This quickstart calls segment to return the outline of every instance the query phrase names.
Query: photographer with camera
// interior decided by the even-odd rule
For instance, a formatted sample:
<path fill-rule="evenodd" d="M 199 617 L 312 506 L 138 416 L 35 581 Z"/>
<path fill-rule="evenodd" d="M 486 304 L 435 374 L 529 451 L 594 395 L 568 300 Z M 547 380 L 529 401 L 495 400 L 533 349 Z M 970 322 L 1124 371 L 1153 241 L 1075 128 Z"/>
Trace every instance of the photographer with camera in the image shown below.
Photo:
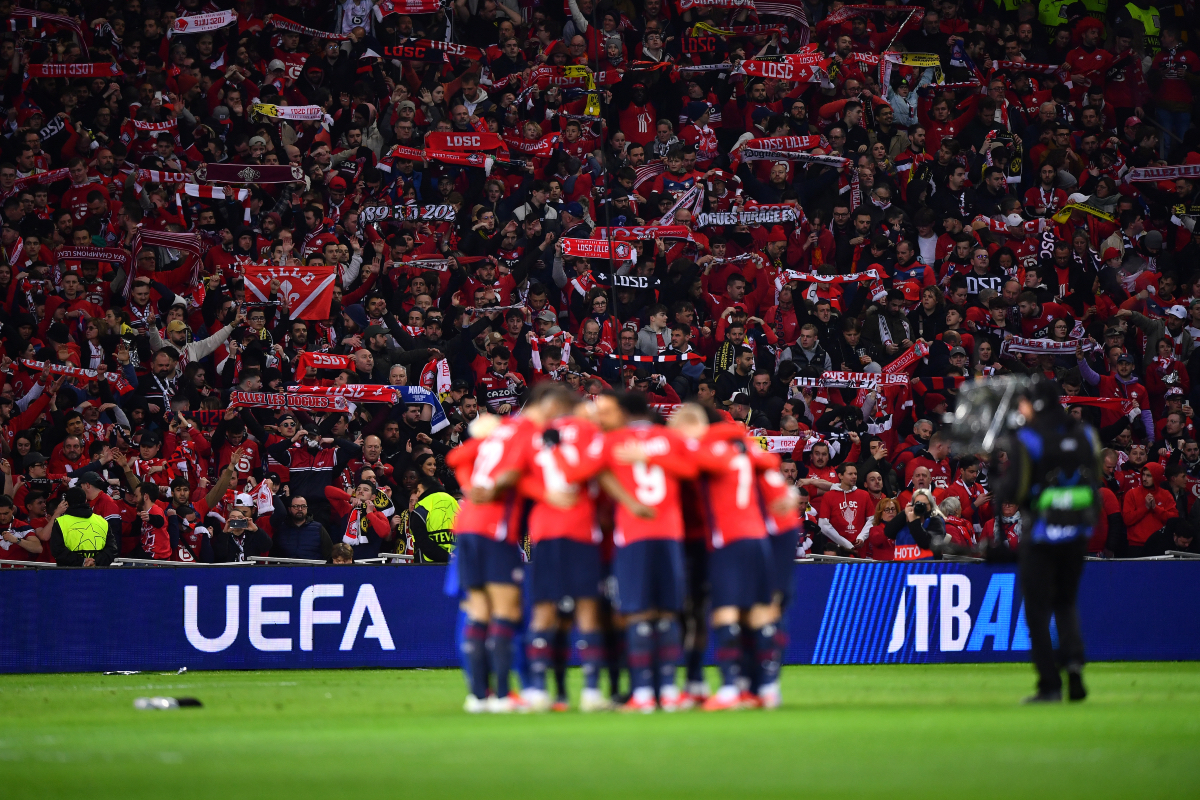
<path fill-rule="evenodd" d="M 896 544 L 897 548 L 919 548 L 921 557 L 930 556 L 934 543 L 941 542 L 945 535 L 945 521 L 931 492 L 927 489 L 920 488 L 914 490 L 909 503 L 905 505 L 903 515 L 897 515 L 884 526 L 884 534 Z"/>
<path fill-rule="evenodd" d="M 248 556 L 263 555 L 272 549 L 272 541 L 255 523 L 251 515 L 247 514 L 241 507 L 234 507 L 222 529 L 212 537 L 212 547 L 216 563 L 245 562 Z M 203 528 L 197 527 L 195 532 L 200 533 Z"/>

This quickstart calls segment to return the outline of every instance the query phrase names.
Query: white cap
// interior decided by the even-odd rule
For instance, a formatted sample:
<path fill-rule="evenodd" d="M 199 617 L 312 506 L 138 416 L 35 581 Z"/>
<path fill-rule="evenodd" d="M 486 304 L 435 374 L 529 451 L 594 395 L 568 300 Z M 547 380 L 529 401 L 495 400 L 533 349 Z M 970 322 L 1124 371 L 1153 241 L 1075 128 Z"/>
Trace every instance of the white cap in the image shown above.
<path fill-rule="evenodd" d="M 1023 225 L 1025 220 L 1019 213 L 1013 213 L 1004 218 L 1007 225 L 1015 227 Z"/>
<path fill-rule="evenodd" d="M 236 495 L 234 504 L 235 506 L 254 507 L 255 503 L 251 495 L 244 492 Z"/>
<path fill-rule="evenodd" d="M 1186 319 L 1188 315 L 1187 311 L 1183 305 L 1173 305 L 1166 310 L 1166 313 L 1181 319 Z"/>
<path fill-rule="evenodd" d="M 286 65 L 282 60 L 278 59 L 274 59 L 269 62 L 268 67 L 268 71 L 272 72 L 276 70 L 282 70 L 286 69 Z"/>
<path fill-rule="evenodd" d="M 1069 195 L 1068 200 L 1069 203 L 1079 203 L 1088 200 L 1088 195 L 1081 193 L 1077 192 Z"/>

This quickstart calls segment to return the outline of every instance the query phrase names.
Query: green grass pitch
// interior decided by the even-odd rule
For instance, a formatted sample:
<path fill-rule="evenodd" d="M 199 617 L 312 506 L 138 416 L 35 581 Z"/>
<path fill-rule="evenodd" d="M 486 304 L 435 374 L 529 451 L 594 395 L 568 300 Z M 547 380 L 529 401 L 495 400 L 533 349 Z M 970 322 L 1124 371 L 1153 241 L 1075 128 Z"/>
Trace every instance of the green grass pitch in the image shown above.
<path fill-rule="evenodd" d="M 104 676 L 93 674 L 0 676 L 0 798 L 52 798 L 285 798 L 450 797 L 593 798 L 932 797 L 974 799 L 1200 797 L 1200 664 L 1094 664 L 1087 670 L 1092 697 L 1080 706 L 1022 707 L 1016 702 L 1033 687 L 1028 665 L 788 667 L 783 675 L 785 706 L 777 711 L 638 715 L 467 716 L 460 709 L 465 692 L 457 671 L 272 671 Z M 134 711 L 133 698 L 148 695 L 197 696 L 205 708 L 158 712 Z"/>

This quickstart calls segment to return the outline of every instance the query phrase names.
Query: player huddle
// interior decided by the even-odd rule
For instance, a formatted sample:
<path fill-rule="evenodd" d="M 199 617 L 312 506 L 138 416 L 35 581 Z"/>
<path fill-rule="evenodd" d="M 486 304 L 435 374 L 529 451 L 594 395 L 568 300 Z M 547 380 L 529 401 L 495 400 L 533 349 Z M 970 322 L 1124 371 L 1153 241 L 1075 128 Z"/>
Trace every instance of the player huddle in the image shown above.
<path fill-rule="evenodd" d="M 701 705 L 706 711 L 780 704 L 779 673 L 785 639 L 783 622 L 799 532 L 798 497 L 779 472 L 779 459 L 746 438 L 744 427 L 712 419 L 702 406 L 684 403 L 665 426 L 654 421 L 644 394 L 604 393 L 585 403 L 564 387 L 548 382 L 537 385 L 519 417 L 483 417 L 473 425 L 472 439 L 446 456 L 466 492 L 455 526 L 457 567 L 466 618 L 462 646 L 469 687 L 466 711 L 548 710 L 556 705 L 547 687 L 547 674 L 562 671 L 569 653 L 565 638 L 572 628 L 584 679 L 580 710 L 678 711 Z M 526 604 L 532 608 L 524 638 L 530 683 L 519 696 L 510 692 L 513 648 Z M 702 671 L 708 631 L 714 639 L 722 686 L 711 694 Z M 630 692 L 620 692 L 619 673 L 627 665 Z M 525 566 L 520 542 L 526 534 L 531 545 L 529 564 Z M 608 670 L 610 694 L 601 693 L 600 677 Z M 677 685 L 677 670 L 686 665 L 686 685 Z"/>

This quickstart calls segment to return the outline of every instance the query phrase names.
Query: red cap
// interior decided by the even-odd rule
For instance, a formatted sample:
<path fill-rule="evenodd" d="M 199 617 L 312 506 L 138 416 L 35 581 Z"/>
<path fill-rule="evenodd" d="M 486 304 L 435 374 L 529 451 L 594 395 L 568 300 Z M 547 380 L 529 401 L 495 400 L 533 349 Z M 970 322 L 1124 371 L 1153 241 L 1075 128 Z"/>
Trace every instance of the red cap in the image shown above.
<path fill-rule="evenodd" d="M 787 242 L 787 236 L 782 227 L 778 225 L 774 225 L 770 230 L 768 234 L 768 243 L 779 242 Z"/>
<path fill-rule="evenodd" d="M 1187 154 L 1183 164 L 1190 165 L 1200 164 L 1200 153 L 1194 152 L 1196 151 L 1192 151 Z"/>
<path fill-rule="evenodd" d="M 327 182 L 328 188 L 332 189 L 337 188 L 345 190 L 347 187 L 347 183 L 345 179 L 340 176 L 335 176 Z"/>
<path fill-rule="evenodd" d="M 916 301 L 920 299 L 921 291 L 921 285 L 911 281 L 900 284 L 896 288 L 903 292 L 904 296 L 907 301 Z"/>
<path fill-rule="evenodd" d="M 947 402 L 945 397 L 941 394 L 937 393 L 929 393 L 925 395 L 924 400 L 925 407 L 927 411 L 931 411 L 939 405 L 945 404 Z"/>
<path fill-rule="evenodd" d="M 1102 255 L 1102 261 L 1106 262 L 1112 259 L 1121 257 L 1121 254 L 1119 250 L 1113 247 L 1110 247 L 1105 249 Z"/>

